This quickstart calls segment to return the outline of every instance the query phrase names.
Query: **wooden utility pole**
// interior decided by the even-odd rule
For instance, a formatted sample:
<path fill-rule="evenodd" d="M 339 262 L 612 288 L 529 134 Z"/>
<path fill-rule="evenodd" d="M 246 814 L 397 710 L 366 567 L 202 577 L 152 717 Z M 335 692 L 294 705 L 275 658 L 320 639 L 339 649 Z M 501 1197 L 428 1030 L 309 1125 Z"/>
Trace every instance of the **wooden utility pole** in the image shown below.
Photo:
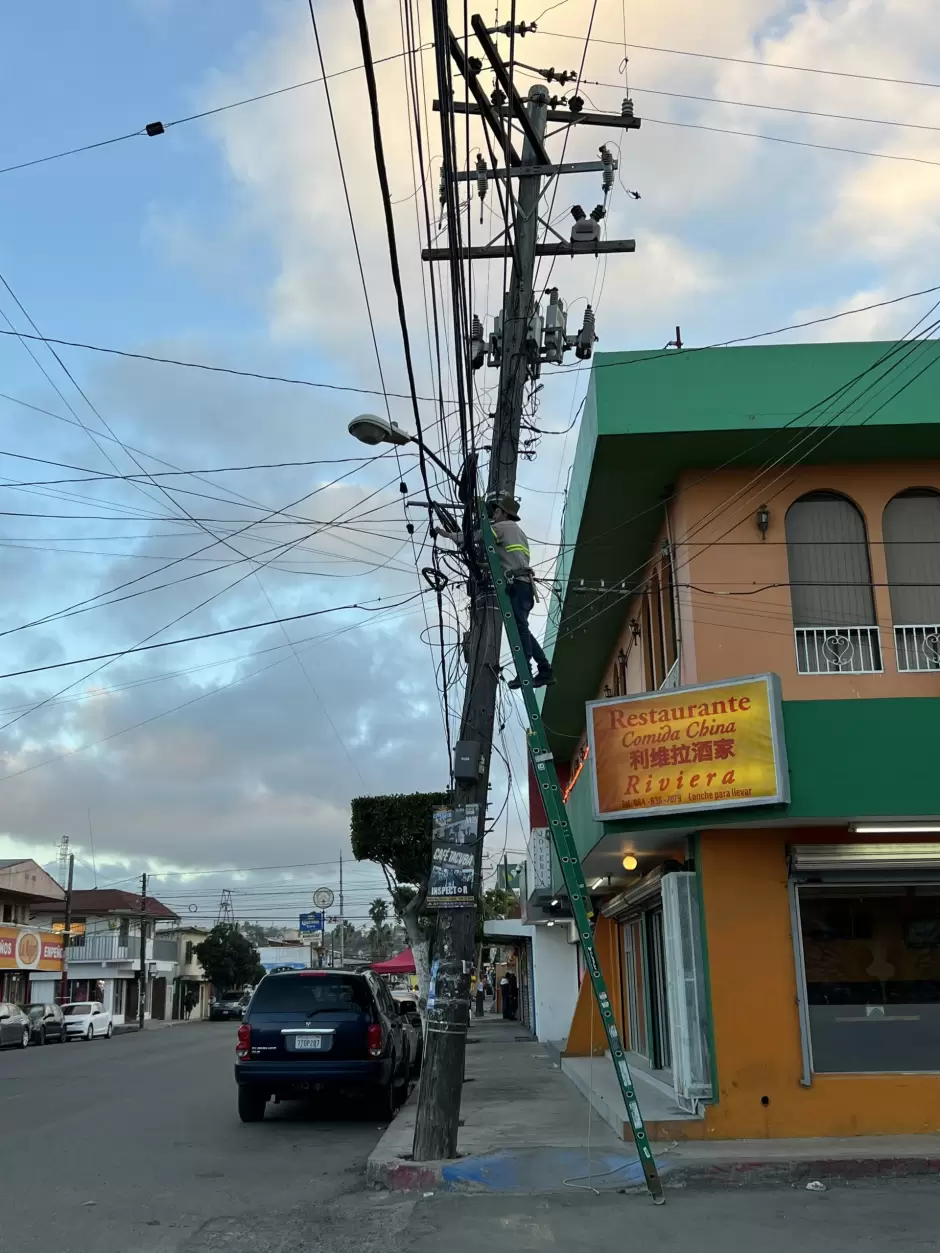
<path fill-rule="evenodd" d="M 68 1002 L 68 961 L 71 932 L 72 899 L 74 867 L 74 854 L 69 854 L 65 903 L 65 912 L 63 934 L 63 942 L 62 971 L 60 983 L 59 998 L 60 1005 Z"/>
<path fill-rule="evenodd" d="M 451 235 L 451 248 L 426 248 L 421 255 L 430 262 L 512 257 L 512 274 L 503 302 L 498 349 L 500 372 L 487 484 L 487 500 L 514 495 L 524 395 L 527 382 L 538 375 L 540 361 L 560 363 L 562 352 L 578 343 L 578 358 L 590 357 L 595 337 L 590 309 L 579 337 L 555 336 L 553 356 L 542 343 L 534 276 L 537 257 L 634 251 L 633 241 L 599 240 L 602 206 L 582 240 L 538 243 L 540 225 L 558 234 L 538 217 L 543 178 L 564 173 L 603 172 L 605 197 L 612 184 L 616 162 L 605 148 L 600 162 L 571 163 L 574 168 L 552 165 L 544 144 L 546 124 L 551 111 L 554 120 L 581 121 L 576 109 L 557 118 L 546 85 L 532 86 L 523 102 L 482 18 L 475 14 L 470 24 L 499 88 L 489 95 L 483 87 L 481 62 L 464 54 L 464 42 L 449 31 L 446 0 L 432 0 L 435 49 L 444 156 L 443 175 L 449 231 L 455 230 L 459 202 L 456 185 L 475 176 L 455 170 L 452 115 L 458 111 L 478 114 L 489 128 L 506 168 L 487 170 L 487 178 L 506 180 L 507 238 L 496 247 L 462 248 Z M 414 1139 L 414 1160 L 455 1158 L 470 1006 L 470 979 L 474 966 L 476 930 L 503 622 L 487 567 L 471 562 L 471 612 L 466 685 L 455 771 L 454 807 L 477 805 L 473 904 L 440 909 L 435 942 L 435 978 L 427 1025 L 427 1042 Z M 453 60 L 477 103 L 458 105 L 450 83 L 449 57 Z M 632 103 L 625 101 L 621 118 L 600 114 L 601 124 L 636 130 Z M 514 126 L 524 135 L 521 160 L 513 150 L 510 128 Z M 580 208 L 571 212 L 576 221 L 587 218 Z M 512 179 L 519 179 L 515 197 L 509 194 Z M 458 348 L 460 370 L 464 368 L 464 352 Z M 458 317 L 456 343 L 463 339 Z"/>
<path fill-rule="evenodd" d="M 147 964 L 146 953 L 147 931 L 146 913 L 147 901 L 147 876 L 144 872 L 141 879 L 141 901 L 139 957 L 140 967 L 138 979 L 138 1029 L 144 1030 L 147 981 Z"/>

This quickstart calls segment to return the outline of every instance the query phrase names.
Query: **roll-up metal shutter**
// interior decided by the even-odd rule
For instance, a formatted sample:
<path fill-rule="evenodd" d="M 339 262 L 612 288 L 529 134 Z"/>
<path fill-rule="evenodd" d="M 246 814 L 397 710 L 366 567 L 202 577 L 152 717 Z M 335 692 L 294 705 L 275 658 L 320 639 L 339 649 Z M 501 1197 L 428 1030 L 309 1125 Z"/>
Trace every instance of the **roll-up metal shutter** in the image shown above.
<path fill-rule="evenodd" d="M 919 881 L 926 877 L 940 881 L 940 843 L 936 842 L 861 843 L 792 845 L 789 849 L 789 862 L 792 876 L 801 880 L 830 879 L 834 881 L 851 877 L 855 880 L 870 881 L 886 877 L 896 882 L 906 875 L 915 875 Z"/>
<path fill-rule="evenodd" d="M 663 875 L 682 869 L 677 861 L 667 861 L 652 870 L 639 881 L 605 903 L 600 910 L 603 916 L 615 920 L 619 920 L 639 912 L 641 908 L 660 897 Z"/>

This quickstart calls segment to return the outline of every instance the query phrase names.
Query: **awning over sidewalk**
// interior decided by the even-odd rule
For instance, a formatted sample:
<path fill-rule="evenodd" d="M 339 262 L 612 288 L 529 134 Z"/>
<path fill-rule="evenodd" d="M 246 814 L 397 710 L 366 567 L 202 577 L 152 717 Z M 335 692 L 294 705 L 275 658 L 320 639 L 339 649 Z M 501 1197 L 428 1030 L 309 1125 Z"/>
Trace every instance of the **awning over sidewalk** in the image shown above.
<path fill-rule="evenodd" d="M 409 947 L 390 959 L 372 964 L 372 970 L 380 974 L 411 974 L 416 973 L 416 969 L 412 949 Z"/>

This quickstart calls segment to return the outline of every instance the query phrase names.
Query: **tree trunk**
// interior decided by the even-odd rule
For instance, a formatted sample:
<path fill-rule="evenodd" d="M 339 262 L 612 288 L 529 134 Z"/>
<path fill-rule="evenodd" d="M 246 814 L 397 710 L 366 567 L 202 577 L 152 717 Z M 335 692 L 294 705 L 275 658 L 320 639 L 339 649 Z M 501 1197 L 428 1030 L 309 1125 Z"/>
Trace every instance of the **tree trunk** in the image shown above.
<path fill-rule="evenodd" d="M 414 957 L 419 997 L 419 1008 L 423 1022 L 426 1017 L 430 975 L 429 956 L 429 941 L 420 923 L 419 916 L 424 906 L 426 895 L 424 891 L 419 891 L 402 912 L 402 922 Z"/>

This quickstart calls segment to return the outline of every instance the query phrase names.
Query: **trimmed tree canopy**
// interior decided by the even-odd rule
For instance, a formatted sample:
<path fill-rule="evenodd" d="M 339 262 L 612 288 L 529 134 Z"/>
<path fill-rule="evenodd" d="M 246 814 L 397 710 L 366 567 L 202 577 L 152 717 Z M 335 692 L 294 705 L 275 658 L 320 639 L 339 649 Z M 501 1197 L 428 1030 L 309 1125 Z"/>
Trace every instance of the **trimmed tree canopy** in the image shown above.
<path fill-rule="evenodd" d="M 448 804 L 449 793 L 441 792 L 353 798 L 351 806 L 351 839 L 353 855 L 358 861 L 370 860 L 385 866 L 398 884 L 426 885 L 430 868 L 432 816 L 434 808 Z"/>
<path fill-rule="evenodd" d="M 233 990 L 257 983 L 265 972 L 259 961 L 258 952 L 248 939 L 233 924 L 221 923 L 216 925 L 194 951 L 206 974 L 217 991 Z"/>

